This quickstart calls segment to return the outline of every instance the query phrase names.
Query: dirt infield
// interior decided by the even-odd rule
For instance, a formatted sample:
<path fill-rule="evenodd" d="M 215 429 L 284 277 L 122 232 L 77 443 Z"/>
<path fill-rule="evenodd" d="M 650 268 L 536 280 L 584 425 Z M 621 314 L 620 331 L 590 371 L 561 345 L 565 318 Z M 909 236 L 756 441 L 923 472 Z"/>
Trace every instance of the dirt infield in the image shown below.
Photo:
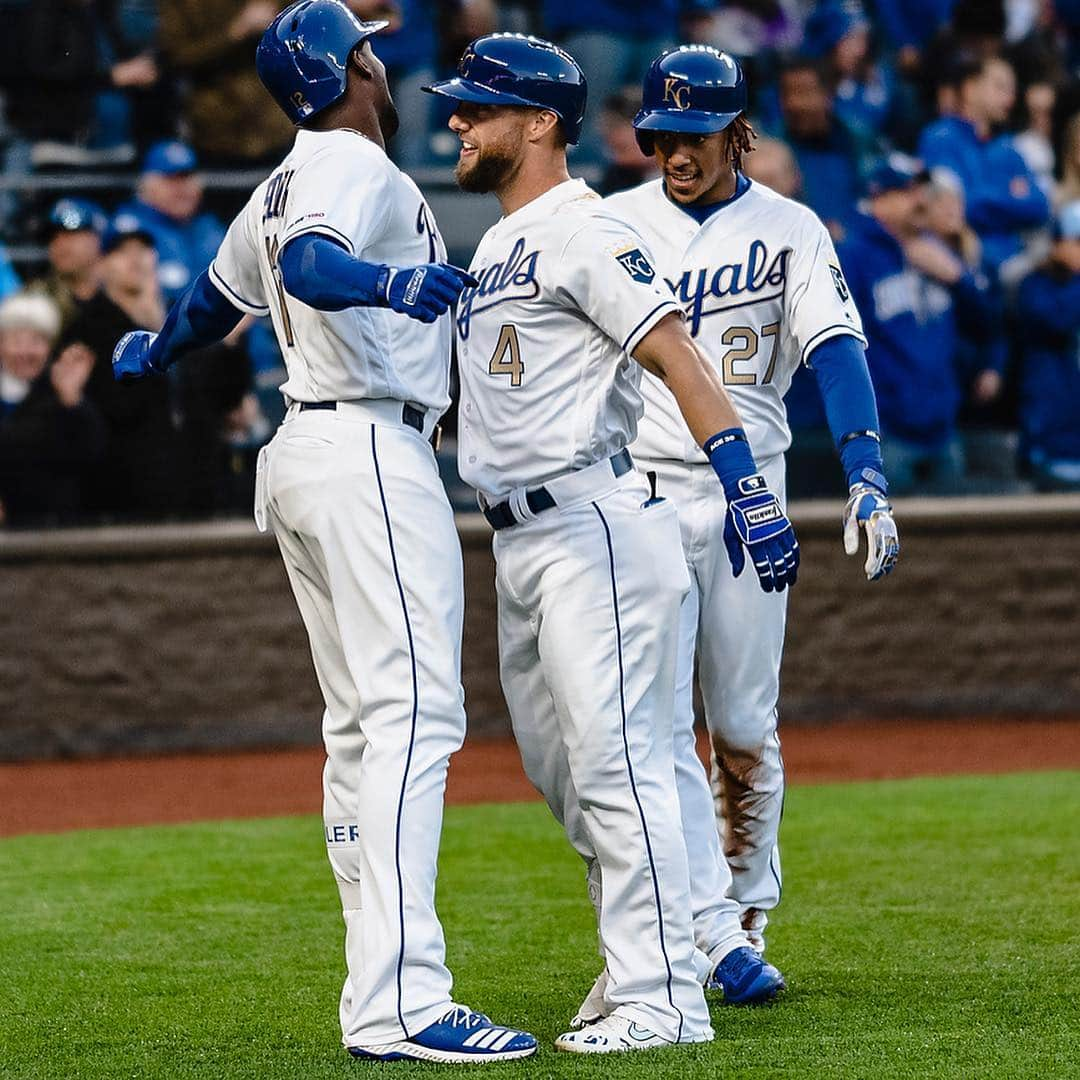
<path fill-rule="evenodd" d="M 316 748 L 262 752 L 0 765 L 0 835 L 85 828 L 318 812 L 320 806 L 323 753 Z M 783 732 L 785 764 L 790 783 L 1070 768 L 1080 768 L 1080 719 L 1065 720 L 1021 719 L 1009 721 L 966 720 L 854 723 L 823 727 L 792 727 Z M 453 803 L 520 801 L 537 798 L 522 772 L 516 747 L 508 740 L 473 740 L 451 762 L 448 800 Z"/>

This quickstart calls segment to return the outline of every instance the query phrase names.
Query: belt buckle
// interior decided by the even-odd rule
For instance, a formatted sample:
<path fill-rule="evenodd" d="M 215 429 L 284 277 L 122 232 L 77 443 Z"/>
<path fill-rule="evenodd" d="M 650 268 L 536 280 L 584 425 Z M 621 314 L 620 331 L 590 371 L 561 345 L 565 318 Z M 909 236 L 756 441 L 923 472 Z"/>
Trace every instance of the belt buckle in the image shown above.
<path fill-rule="evenodd" d="M 440 451 L 442 440 L 442 425 L 437 423 L 434 427 L 432 434 L 431 441 L 433 449 L 436 454 Z"/>

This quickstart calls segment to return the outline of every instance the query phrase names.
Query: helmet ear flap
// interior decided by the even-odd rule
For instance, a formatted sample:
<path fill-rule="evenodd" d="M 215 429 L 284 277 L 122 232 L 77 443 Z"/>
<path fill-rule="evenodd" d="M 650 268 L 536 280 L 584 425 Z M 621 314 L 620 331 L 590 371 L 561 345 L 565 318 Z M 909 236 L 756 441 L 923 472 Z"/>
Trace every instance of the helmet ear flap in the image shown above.
<path fill-rule="evenodd" d="M 645 130 L 635 128 L 635 136 L 637 143 L 643 154 L 647 157 L 652 157 L 654 153 L 654 140 L 652 132 Z"/>

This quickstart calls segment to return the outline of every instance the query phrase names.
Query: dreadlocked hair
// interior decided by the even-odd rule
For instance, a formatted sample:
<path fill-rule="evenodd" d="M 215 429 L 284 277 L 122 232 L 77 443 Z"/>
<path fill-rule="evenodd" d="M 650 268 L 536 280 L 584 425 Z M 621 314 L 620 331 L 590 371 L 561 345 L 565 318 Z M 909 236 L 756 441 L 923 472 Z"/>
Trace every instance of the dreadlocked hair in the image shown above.
<path fill-rule="evenodd" d="M 728 136 L 728 151 L 730 166 L 737 172 L 742 170 L 742 157 L 754 150 L 753 142 L 758 137 L 756 132 L 744 114 L 739 114 L 727 128 Z"/>

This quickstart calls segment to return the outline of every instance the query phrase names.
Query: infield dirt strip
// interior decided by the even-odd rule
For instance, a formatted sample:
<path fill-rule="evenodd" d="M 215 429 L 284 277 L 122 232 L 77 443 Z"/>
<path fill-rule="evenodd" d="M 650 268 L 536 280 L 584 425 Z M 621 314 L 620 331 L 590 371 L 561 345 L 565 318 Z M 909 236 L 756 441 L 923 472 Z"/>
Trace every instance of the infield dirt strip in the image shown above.
<path fill-rule="evenodd" d="M 240 817 L 260 817 L 320 812 L 323 753 L 318 747 L 257 752 L 78 761 L 0 764 L 0 835 Z M 819 727 L 794 726 L 782 731 L 784 757 L 789 783 L 1080 768 L 1080 717 L 1065 720 L 933 720 L 848 723 Z M 509 740 L 470 740 L 451 762 L 448 799 L 452 804 L 524 801 L 538 798 L 522 771 L 516 746 Z"/>

